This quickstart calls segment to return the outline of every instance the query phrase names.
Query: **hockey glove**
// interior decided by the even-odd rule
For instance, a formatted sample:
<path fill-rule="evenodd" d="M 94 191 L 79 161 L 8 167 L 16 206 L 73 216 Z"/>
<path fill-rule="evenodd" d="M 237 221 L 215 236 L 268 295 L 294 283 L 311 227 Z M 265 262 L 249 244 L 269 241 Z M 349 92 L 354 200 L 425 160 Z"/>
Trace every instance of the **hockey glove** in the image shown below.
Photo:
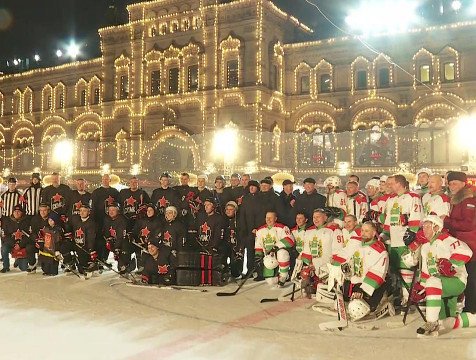
<path fill-rule="evenodd" d="M 110 238 L 106 239 L 106 247 L 109 251 L 113 251 L 113 245 L 114 241 L 113 238 Z"/>
<path fill-rule="evenodd" d="M 407 229 L 403 237 L 404 244 L 407 246 L 408 246 L 414 241 L 416 237 L 416 233 L 413 232 L 408 229 Z"/>
<path fill-rule="evenodd" d="M 141 283 L 145 284 L 149 284 L 149 279 L 146 275 L 142 275 L 141 278 Z"/>
<path fill-rule="evenodd" d="M 448 259 L 444 258 L 439 258 L 437 263 L 437 267 L 440 274 L 441 275 L 447 277 L 451 277 L 455 276 L 456 272 L 454 267 L 453 265 Z"/>
<path fill-rule="evenodd" d="M 70 240 L 74 239 L 73 238 L 73 234 L 70 232 L 68 232 L 64 234 L 65 239 Z"/>
<path fill-rule="evenodd" d="M 164 266 L 158 265 L 158 273 L 163 275 L 168 273 L 168 265 L 162 265 Z"/>
<path fill-rule="evenodd" d="M 418 303 L 426 298 L 426 292 L 424 287 L 419 283 L 415 283 L 411 293 L 410 296 L 410 301 L 412 301 L 414 303 Z"/>
<path fill-rule="evenodd" d="M 60 218 L 63 223 L 66 223 L 67 222 L 67 218 L 66 215 L 61 215 Z"/>
<path fill-rule="evenodd" d="M 97 253 L 96 251 L 92 251 L 90 254 L 90 258 L 92 262 L 96 262 L 95 261 L 97 257 Z"/>

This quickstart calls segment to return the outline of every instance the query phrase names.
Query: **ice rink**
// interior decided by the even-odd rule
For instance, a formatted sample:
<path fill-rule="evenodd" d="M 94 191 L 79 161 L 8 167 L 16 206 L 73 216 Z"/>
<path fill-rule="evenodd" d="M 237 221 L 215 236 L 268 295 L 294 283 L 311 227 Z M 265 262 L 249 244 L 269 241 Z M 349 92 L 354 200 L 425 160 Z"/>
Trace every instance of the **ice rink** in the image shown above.
<path fill-rule="evenodd" d="M 335 319 L 311 310 L 312 300 L 298 299 L 294 302 L 260 303 L 260 299 L 276 297 L 283 292 L 265 283 L 248 282 L 235 297 L 216 297 L 216 291 L 233 291 L 237 285 L 232 283 L 223 288 L 207 287 L 208 292 L 132 287 L 111 271 L 86 281 L 61 273 L 55 277 L 43 277 L 40 271 L 31 276 L 13 269 L 8 274 L 0 274 L 0 325 L 1 359 L 60 359 L 64 360 L 117 359 L 363 359 L 476 359 L 476 333 L 474 329 L 459 329 L 433 339 L 416 339 L 415 330 L 422 321 L 413 314 L 410 318 L 411 323 L 405 328 L 387 328 L 387 321 L 398 321 L 398 317 L 381 319 L 376 323 L 378 330 L 345 329 L 340 332 L 324 332 L 319 330 L 318 323 Z"/>

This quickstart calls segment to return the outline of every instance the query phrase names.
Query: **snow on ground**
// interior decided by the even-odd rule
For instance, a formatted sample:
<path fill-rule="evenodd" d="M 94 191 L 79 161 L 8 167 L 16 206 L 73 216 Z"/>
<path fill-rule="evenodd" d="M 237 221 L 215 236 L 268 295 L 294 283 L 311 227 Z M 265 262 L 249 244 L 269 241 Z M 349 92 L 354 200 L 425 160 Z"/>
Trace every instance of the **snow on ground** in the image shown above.
<path fill-rule="evenodd" d="M 411 314 L 411 324 L 404 328 L 390 329 L 385 324 L 400 318 L 385 318 L 377 322 L 379 329 L 372 331 L 348 328 L 336 333 L 320 331 L 317 326 L 321 322 L 335 319 L 309 310 L 314 301 L 299 299 L 293 303 L 281 302 L 260 304 L 260 298 L 276 297 L 283 292 L 264 283 L 250 282 L 234 297 L 216 297 L 216 291 L 233 291 L 237 285 L 231 284 L 224 288 L 208 287 L 206 293 L 126 286 L 124 281 L 111 271 L 86 281 L 61 273 L 55 277 L 44 277 L 39 273 L 30 276 L 13 269 L 10 273 L 0 275 L 0 327 L 1 359 L 17 359 L 80 360 L 135 359 L 139 360 L 158 359 L 357 359 L 476 359 L 476 335 L 474 329 L 456 330 L 435 339 L 416 339 L 415 330 L 422 321 Z"/>

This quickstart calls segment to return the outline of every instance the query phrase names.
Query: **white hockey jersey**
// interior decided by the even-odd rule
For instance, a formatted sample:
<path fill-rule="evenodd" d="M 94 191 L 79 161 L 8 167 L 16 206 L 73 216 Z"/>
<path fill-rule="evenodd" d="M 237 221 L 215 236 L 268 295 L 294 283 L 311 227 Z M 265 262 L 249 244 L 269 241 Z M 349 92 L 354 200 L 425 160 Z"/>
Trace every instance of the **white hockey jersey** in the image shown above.
<path fill-rule="evenodd" d="M 430 213 L 434 213 L 431 215 L 436 215 L 440 217 L 443 215 L 449 216 L 450 210 L 450 198 L 446 195 L 444 191 L 433 194 L 429 193 L 429 192 L 424 195 L 422 199 L 424 216 L 430 215 Z"/>
<path fill-rule="evenodd" d="M 367 197 L 359 192 L 351 196 L 347 196 L 347 208 L 346 213 L 356 216 L 359 223 L 362 223 L 363 218 L 367 215 L 368 209 Z"/>
<path fill-rule="evenodd" d="M 391 197 L 387 200 L 385 211 L 385 220 L 383 233 L 390 237 L 390 241 L 391 247 L 400 247 L 405 246 L 403 239 L 404 234 L 409 227 L 411 231 L 416 233 L 419 229 L 423 214 L 423 209 L 419 195 L 412 192 L 408 191 L 402 194 Z"/>
<path fill-rule="evenodd" d="M 294 227 L 291 231 L 294 240 L 295 246 L 295 248 L 298 253 L 301 254 L 304 248 L 304 242 L 306 231 L 306 227 L 305 225 L 299 229 L 298 226 Z"/>
<path fill-rule="evenodd" d="M 361 284 L 361 289 L 371 296 L 375 290 L 379 288 L 384 283 L 389 265 L 389 259 L 388 254 L 383 243 L 375 239 L 374 241 L 365 244 L 359 243 L 355 240 L 351 240 L 351 245 L 344 248 L 339 251 L 333 257 L 332 265 L 340 267 L 344 263 L 351 259 L 354 265 L 353 274 L 350 280 L 352 284 Z"/>
<path fill-rule="evenodd" d="M 342 232 L 337 224 L 331 223 L 327 223 L 320 227 L 313 226 L 307 229 L 306 232 L 302 257 L 304 263 L 308 264 L 313 263 L 317 271 L 322 265 L 327 272 L 327 264 L 331 262 L 332 257 L 337 251 L 343 247 L 344 243 L 344 238 Z"/>
<path fill-rule="evenodd" d="M 294 244 L 291 233 L 288 227 L 280 223 L 276 223 L 273 227 L 269 227 L 266 225 L 261 226 L 256 232 L 255 243 L 255 254 L 259 254 L 266 255 L 275 245 L 279 248 L 292 248 Z"/>

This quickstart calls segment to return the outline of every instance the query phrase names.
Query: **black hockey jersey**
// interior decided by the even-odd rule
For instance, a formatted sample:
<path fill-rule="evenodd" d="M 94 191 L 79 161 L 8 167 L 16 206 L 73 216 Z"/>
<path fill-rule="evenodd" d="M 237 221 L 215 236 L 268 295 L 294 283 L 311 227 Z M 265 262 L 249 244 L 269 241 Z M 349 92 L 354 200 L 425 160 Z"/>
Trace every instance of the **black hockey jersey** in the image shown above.
<path fill-rule="evenodd" d="M 146 204 L 150 202 L 149 196 L 144 190 L 140 189 L 133 191 L 128 188 L 126 189 L 122 189 L 119 193 L 118 201 L 121 206 L 122 212 L 129 220 L 137 220 L 137 211 L 140 205 Z"/>
<path fill-rule="evenodd" d="M 90 216 L 86 219 L 83 220 L 79 215 L 73 215 L 70 221 L 72 229 L 73 237 L 76 244 L 84 248 L 89 252 L 96 250 L 97 225 L 92 217 Z"/>
<path fill-rule="evenodd" d="M 51 211 L 55 212 L 59 215 L 67 215 L 68 210 L 67 207 L 67 198 L 69 195 L 71 190 L 70 187 L 64 184 L 60 184 L 57 188 L 52 185 L 50 185 L 43 189 L 41 197 L 41 202 L 46 203 L 50 206 Z"/>

